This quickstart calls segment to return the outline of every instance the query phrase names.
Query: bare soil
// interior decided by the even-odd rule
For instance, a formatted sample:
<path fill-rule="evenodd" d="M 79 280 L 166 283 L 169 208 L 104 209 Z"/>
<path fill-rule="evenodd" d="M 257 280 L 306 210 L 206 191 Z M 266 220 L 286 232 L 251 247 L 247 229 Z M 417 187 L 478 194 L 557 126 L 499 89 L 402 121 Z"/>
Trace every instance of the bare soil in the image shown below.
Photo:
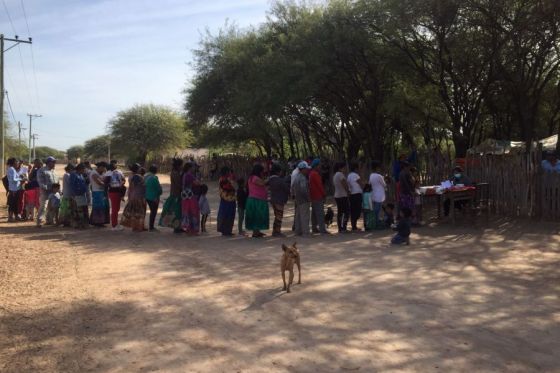
<path fill-rule="evenodd" d="M 45 227 L 37 230 L 32 223 L 6 224 L 5 210 L 0 211 L 0 372 L 412 372 L 420 371 L 465 372 L 560 372 L 560 238 L 557 225 L 525 221 L 493 220 L 489 226 L 459 220 L 458 225 L 436 224 L 414 230 L 411 246 L 390 247 L 390 231 L 297 239 L 302 255 L 302 285 L 295 285 L 291 294 L 282 293 L 279 266 L 282 242 L 291 243 L 295 238 L 277 239 L 223 238 L 214 233 L 217 202 L 215 185 L 209 194 L 213 213 L 208 235 L 191 238 L 164 230 L 158 233 L 113 232 L 99 228 L 85 231 Z M 286 230 L 292 224 L 289 215 Z"/>

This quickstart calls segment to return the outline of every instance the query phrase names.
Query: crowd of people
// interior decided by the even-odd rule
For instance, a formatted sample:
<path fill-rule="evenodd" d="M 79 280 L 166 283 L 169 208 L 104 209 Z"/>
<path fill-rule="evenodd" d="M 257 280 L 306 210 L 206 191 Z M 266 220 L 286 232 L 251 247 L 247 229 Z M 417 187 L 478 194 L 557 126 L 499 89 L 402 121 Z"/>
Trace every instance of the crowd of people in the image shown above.
<path fill-rule="evenodd" d="M 140 164 L 130 165 L 128 178 L 118 169 L 116 161 L 95 163 L 94 167 L 88 162 L 66 165 L 61 179 L 55 170 L 56 159 L 49 157 L 43 162 L 37 158 L 31 165 L 13 158 L 7 161 L 8 171 L 4 179 L 8 193 L 8 218 L 10 222 L 32 220 L 38 228 L 45 224 L 84 229 L 90 226 L 101 227 L 109 226 L 114 230 L 121 230 L 127 227 L 134 231 L 157 231 L 156 222 L 162 191 L 156 165 L 145 170 Z M 290 228 L 299 236 L 314 234 L 328 235 L 329 215 L 334 213 L 325 208 L 327 196 L 323 166 L 320 158 L 297 161 L 283 165 L 279 161 L 255 163 L 248 178 L 236 178 L 233 170 L 226 166 L 220 168 L 218 182 L 220 202 L 217 212 L 217 231 L 224 236 L 233 236 L 235 222 L 237 217 L 237 234 L 261 239 L 270 228 L 270 206 L 273 212 L 272 236 L 282 237 L 284 214 L 288 202 L 292 199 L 295 207 L 294 225 Z M 367 181 L 362 180 L 356 163 L 335 163 L 332 181 L 337 212 L 335 222 L 339 233 L 366 231 L 393 227 L 399 232 L 393 239 L 393 243 L 407 243 L 414 214 L 414 200 L 409 194 L 414 187 L 414 180 L 407 161 L 402 161 L 399 176 L 399 216 L 395 219 L 395 205 L 386 202 L 387 177 L 381 173 L 381 165 L 378 161 L 371 164 L 372 172 Z M 211 209 L 207 196 L 209 188 L 200 179 L 196 171 L 197 163 L 174 159 L 170 176 L 170 189 L 157 225 L 172 228 L 174 232 L 195 235 L 207 232 L 207 224 Z M 144 226 L 149 208 L 148 227 Z M 124 209 L 120 215 L 121 205 L 125 202 Z"/>

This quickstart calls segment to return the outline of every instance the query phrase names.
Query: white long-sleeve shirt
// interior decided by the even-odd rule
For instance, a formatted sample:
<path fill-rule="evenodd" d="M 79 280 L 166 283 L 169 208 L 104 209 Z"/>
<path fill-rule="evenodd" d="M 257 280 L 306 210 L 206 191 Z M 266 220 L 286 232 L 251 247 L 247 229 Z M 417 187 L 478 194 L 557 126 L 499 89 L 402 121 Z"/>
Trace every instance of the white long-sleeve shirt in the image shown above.
<path fill-rule="evenodd" d="M 370 175 L 369 182 L 372 188 L 371 198 L 372 202 L 379 203 L 384 203 L 386 196 L 385 190 L 386 192 L 386 184 L 384 178 L 381 174 L 375 172 Z"/>
<path fill-rule="evenodd" d="M 21 178 L 19 174 L 16 169 L 12 166 L 11 165 L 8 169 L 7 174 L 9 186 L 9 191 L 14 192 L 20 190 L 21 184 Z"/>

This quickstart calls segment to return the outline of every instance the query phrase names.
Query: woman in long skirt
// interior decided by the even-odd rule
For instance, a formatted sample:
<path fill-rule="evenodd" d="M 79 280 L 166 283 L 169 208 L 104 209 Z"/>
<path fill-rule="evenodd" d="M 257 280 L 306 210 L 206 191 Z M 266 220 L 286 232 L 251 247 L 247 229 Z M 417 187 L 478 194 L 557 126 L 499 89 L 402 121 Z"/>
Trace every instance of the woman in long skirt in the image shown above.
<path fill-rule="evenodd" d="M 87 186 L 85 178 L 86 176 L 86 168 L 84 164 L 79 164 L 75 170 L 71 170 L 69 180 L 71 198 L 69 202 L 70 218 L 70 223 L 74 228 L 83 229 L 87 228 L 89 223 L 88 219 Z"/>
<path fill-rule="evenodd" d="M 170 194 L 164 203 L 159 225 L 164 227 L 173 228 L 175 233 L 182 233 L 181 224 L 182 217 L 181 204 L 182 181 L 181 174 L 181 169 L 183 165 L 183 159 L 177 158 L 173 159 L 172 170 L 170 176 L 171 185 L 170 186 Z"/>
<path fill-rule="evenodd" d="M 129 179 L 128 200 L 124 210 L 121 225 L 131 228 L 133 231 L 140 232 L 145 230 L 145 223 L 146 207 L 144 178 L 139 174 L 141 167 L 139 164 L 135 164 L 130 167 L 132 174 Z"/>
<path fill-rule="evenodd" d="M 92 190 L 92 207 L 90 219 L 90 223 L 95 226 L 102 227 L 109 222 L 109 207 L 105 183 L 103 175 L 107 170 L 108 165 L 104 162 L 100 162 L 96 164 L 96 170 L 92 170 L 90 173 L 90 183 Z"/>
<path fill-rule="evenodd" d="M 217 219 L 217 230 L 224 236 L 231 236 L 235 219 L 236 211 L 236 193 L 233 184 L 233 175 L 231 171 L 228 167 L 223 167 L 220 173 L 219 185 L 220 193 L 220 202 Z"/>
<path fill-rule="evenodd" d="M 246 203 L 246 229 L 253 231 L 252 238 L 260 238 L 266 235 L 260 231 L 269 229 L 269 208 L 267 200 L 268 196 L 266 182 L 264 179 L 264 167 L 260 164 L 256 164 L 253 168 L 251 175 L 248 180 L 248 188 L 249 196 Z"/>
<path fill-rule="evenodd" d="M 71 205 L 70 201 L 73 199 L 72 188 L 71 190 L 70 180 L 71 172 L 73 172 L 75 168 L 70 162 L 65 168 L 65 173 L 63 177 L 62 194 L 59 211 L 59 222 L 65 227 L 71 227 Z"/>
<path fill-rule="evenodd" d="M 183 190 L 181 195 L 182 201 L 181 200 L 182 216 L 182 228 L 187 234 L 194 235 L 199 234 L 200 224 L 200 214 L 198 196 L 196 193 L 196 189 L 200 184 L 194 175 L 193 164 L 189 162 L 190 163 L 185 163 L 183 170 L 183 175 L 182 184 Z"/>
<path fill-rule="evenodd" d="M 400 186 L 399 201 L 399 209 L 406 208 L 410 209 L 412 212 L 412 218 L 414 222 L 415 216 L 415 181 L 413 176 L 410 170 L 410 164 L 405 161 L 401 163 L 401 171 L 399 177 Z"/>

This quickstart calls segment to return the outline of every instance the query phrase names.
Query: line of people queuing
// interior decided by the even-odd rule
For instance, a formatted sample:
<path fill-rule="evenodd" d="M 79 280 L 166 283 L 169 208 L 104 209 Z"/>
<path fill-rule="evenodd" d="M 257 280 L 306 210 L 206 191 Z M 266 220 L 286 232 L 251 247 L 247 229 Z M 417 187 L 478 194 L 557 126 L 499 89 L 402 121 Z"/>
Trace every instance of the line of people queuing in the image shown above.
<path fill-rule="evenodd" d="M 157 176 L 158 169 L 154 165 L 146 171 L 138 164 L 132 164 L 129 179 L 117 168 L 116 161 L 97 163 L 95 169 L 87 162 L 76 165 L 67 164 L 62 180 L 62 188 L 55 170 L 56 159 L 48 157 L 43 165 L 37 159 L 28 177 L 23 174 L 15 159 L 8 160 L 9 220 L 20 220 L 16 207 L 22 189 L 34 189 L 25 201 L 34 203 L 38 211 L 35 223 L 40 227 L 46 212 L 46 223 L 84 229 L 90 225 L 101 227 L 109 224 L 114 231 L 128 227 L 135 231 L 144 231 L 146 214 L 149 207 L 148 231 L 156 231 L 156 218 L 163 189 Z M 244 236 L 248 230 L 253 238 L 265 237 L 263 231 L 270 230 L 269 203 L 273 211 L 272 236 L 284 236 L 282 226 L 286 204 L 292 197 L 296 208 L 293 229 L 296 235 L 305 236 L 311 233 L 328 234 L 325 208 L 326 196 L 324 174 L 320 159 L 296 162 L 290 175 L 278 161 L 269 165 L 255 164 L 248 179 L 236 178 L 230 167 L 221 167 L 218 180 L 220 201 L 217 217 L 217 229 L 223 236 L 232 236 L 237 216 L 237 233 Z M 384 229 L 394 224 L 394 204 L 384 204 L 387 185 L 379 162 L 372 162 L 372 172 L 367 182 L 363 183 L 358 172 L 358 163 L 351 163 L 346 176 L 347 163 L 340 162 L 334 165 L 333 185 L 337 209 L 336 224 L 340 233 L 361 231 L 357 222 L 362 219 L 364 230 Z M 195 235 L 206 232 L 206 225 L 211 212 L 207 196 L 208 186 L 202 183 L 197 175 L 195 163 L 174 159 L 172 163 L 170 194 L 165 201 L 159 222 L 159 226 L 172 228 L 174 232 Z M 407 187 L 402 178 L 409 170 L 404 163 L 401 175 L 399 234 L 393 239 L 394 243 L 408 242 L 412 210 L 408 205 Z M 126 204 L 119 223 L 119 213 L 126 196 Z M 34 188 L 25 188 L 30 183 Z"/>

